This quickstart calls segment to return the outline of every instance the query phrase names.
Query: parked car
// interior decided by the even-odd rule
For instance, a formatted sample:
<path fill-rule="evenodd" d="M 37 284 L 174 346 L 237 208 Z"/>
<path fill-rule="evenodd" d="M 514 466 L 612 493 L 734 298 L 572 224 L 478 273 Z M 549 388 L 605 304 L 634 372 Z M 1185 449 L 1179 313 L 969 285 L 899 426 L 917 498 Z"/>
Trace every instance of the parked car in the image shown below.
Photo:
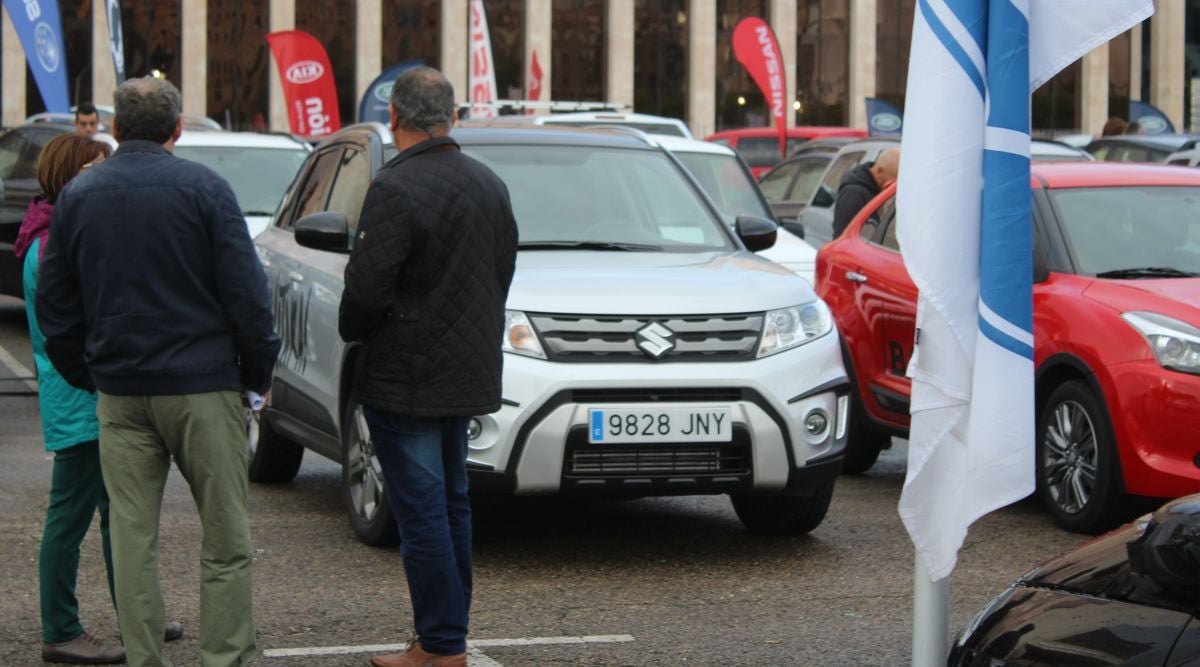
<path fill-rule="evenodd" d="M 693 135 L 681 119 L 644 114 L 616 112 L 612 111 L 600 111 L 598 112 L 583 112 L 555 113 L 532 116 L 533 122 L 540 125 L 557 125 L 579 127 L 613 126 L 630 127 L 651 134 L 675 136 L 691 139 Z"/>
<path fill-rule="evenodd" d="M 777 129 L 770 127 L 755 127 L 726 130 L 709 136 L 704 140 L 735 148 L 750 167 L 756 179 L 782 160 Z M 868 133 L 864 130 L 846 127 L 826 126 L 799 126 L 787 128 L 786 154 L 790 155 L 799 147 L 810 140 L 828 137 L 865 137 Z"/>
<path fill-rule="evenodd" d="M 771 219 L 774 215 L 742 159 L 732 149 L 709 142 L 666 136 L 655 136 L 651 140 L 678 158 L 690 172 L 721 212 L 727 224 L 733 227 L 739 215 L 750 215 Z M 780 229 L 774 245 L 757 253 L 795 272 L 812 284 L 816 249 L 786 229 Z"/>
<path fill-rule="evenodd" d="M 732 230 L 688 173 L 658 145 L 627 132 L 549 128 L 459 127 L 453 135 L 467 153 L 491 167 L 507 184 L 522 239 L 508 304 L 502 409 L 470 420 L 468 466 L 474 493 L 631 497 L 684 494 L 729 494 L 739 518 L 753 531 L 803 533 L 815 528 L 825 516 L 843 454 L 848 385 L 829 311 L 803 279 L 752 252 L 772 245 L 778 227 L 770 220 L 740 215 Z M 351 391 L 357 346 L 342 344 L 336 328 L 346 255 L 372 175 L 395 154 L 390 133 L 380 124 L 359 124 L 327 137 L 305 163 L 268 230 L 254 240 L 272 291 L 275 323 L 283 341 L 270 404 L 251 433 L 250 479 L 258 482 L 292 480 L 307 447 L 342 464 L 346 507 L 356 534 L 367 544 L 391 543 L 397 536 L 365 421 Z"/>
<path fill-rule="evenodd" d="M 1041 140 L 1031 140 L 1030 155 L 1032 161 L 1092 161 L 1096 158 L 1084 150 L 1059 141 Z"/>
<path fill-rule="evenodd" d="M 1195 142 L 1191 142 L 1183 149 L 1177 151 L 1169 155 L 1165 161 L 1165 163 L 1170 165 L 1196 167 L 1200 162 L 1200 148 L 1195 148 Z"/>
<path fill-rule="evenodd" d="M 1156 135 L 1116 135 L 1098 138 L 1087 145 L 1086 150 L 1098 160 L 1105 161 L 1162 163 L 1174 152 L 1185 149 L 1196 141 L 1198 135 L 1176 134 L 1158 134 Z"/>
<path fill-rule="evenodd" d="M 182 113 L 185 130 L 200 131 L 198 130 L 219 131 L 223 130 L 221 125 L 208 117 L 196 114 Z M 73 124 L 75 117 L 75 106 L 68 112 L 41 112 L 30 116 L 25 119 L 25 123 L 40 123 L 47 122 L 56 123 Z M 104 105 L 96 105 L 99 122 L 99 129 L 104 132 L 109 131 L 114 113 L 113 107 Z"/>
<path fill-rule="evenodd" d="M 0 293 L 18 298 L 23 297 L 22 278 L 22 265 L 15 256 L 13 248 L 21 223 L 32 199 L 41 192 L 36 173 L 37 161 L 43 147 L 55 136 L 76 131 L 72 124 L 43 122 L 39 123 L 27 123 L 0 134 L 0 179 L 3 183 L 3 204 L 0 210 Z M 107 133 L 98 133 L 94 139 L 116 146 L 115 140 Z"/>
<path fill-rule="evenodd" d="M 226 179 L 232 187 L 245 217 L 250 234 L 253 238 L 266 229 L 288 187 L 311 150 L 311 146 L 301 139 L 285 134 L 242 132 L 202 132 L 184 131 L 175 145 L 174 156 L 204 164 Z"/>
<path fill-rule="evenodd" d="M 1129 497 L 1175 497 L 1200 490 L 1200 271 L 1200 172 L 1172 167 L 1107 163 L 1064 162 L 1033 164 L 1035 257 L 1034 332 L 1037 413 L 1036 448 L 1038 494 L 1061 527 L 1080 532 L 1097 532 L 1117 524 L 1127 510 Z M 818 251 L 816 291 L 831 307 L 843 339 L 848 367 L 855 386 L 846 470 L 868 469 L 893 435 L 907 435 L 911 383 L 905 373 L 913 347 L 917 291 L 907 274 L 896 238 L 895 186 L 890 187 L 863 209 L 841 237 Z"/>
<path fill-rule="evenodd" d="M 1197 617 L 1197 601 L 1200 597 L 1200 496 L 1193 495 L 1172 501 L 1156 511 L 1031 570 L 983 608 L 956 636 L 947 663 L 952 667 L 1004 665 L 1068 665 L 1079 667 L 1122 665 L 1184 666 L 1200 664 L 1200 621 Z"/>

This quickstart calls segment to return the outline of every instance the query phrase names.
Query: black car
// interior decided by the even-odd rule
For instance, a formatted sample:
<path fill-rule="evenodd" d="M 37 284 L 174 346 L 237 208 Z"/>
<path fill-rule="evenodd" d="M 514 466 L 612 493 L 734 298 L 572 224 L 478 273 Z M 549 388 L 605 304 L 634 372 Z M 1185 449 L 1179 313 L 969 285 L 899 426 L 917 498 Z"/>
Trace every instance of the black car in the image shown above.
<path fill-rule="evenodd" d="M 0 177 L 3 183 L 3 204 L 0 210 L 0 293 L 19 298 L 23 297 L 21 276 L 22 268 L 13 251 L 13 245 L 30 202 L 40 191 L 36 173 L 37 161 L 43 147 L 55 136 L 76 131 L 72 124 L 45 122 L 31 122 L 0 134 Z M 108 135 L 98 135 L 97 140 L 103 140 Z"/>
<path fill-rule="evenodd" d="M 1102 137 L 1093 141 L 1084 148 L 1100 161 L 1141 162 L 1161 163 L 1166 161 L 1169 155 L 1176 151 L 1182 150 L 1196 143 L 1199 135 L 1181 134 L 1161 134 L 1157 135 L 1118 135 Z"/>
<path fill-rule="evenodd" d="M 1200 494 L 1171 501 L 1156 511 L 1090 542 L 1031 571 L 995 599 L 962 630 L 952 648 L 948 665 L 959 667 L 1018 665 L 1069 665 L 1076 667 L 1108 665 L 1182 666 L 1200 664 L 1200 500 Z"/>

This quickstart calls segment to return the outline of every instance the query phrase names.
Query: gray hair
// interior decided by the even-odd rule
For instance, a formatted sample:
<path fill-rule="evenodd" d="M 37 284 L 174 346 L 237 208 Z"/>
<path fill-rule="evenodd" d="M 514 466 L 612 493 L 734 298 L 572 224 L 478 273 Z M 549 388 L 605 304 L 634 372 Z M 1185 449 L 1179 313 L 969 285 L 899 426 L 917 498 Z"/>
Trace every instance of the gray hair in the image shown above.
<path fill-rule="evenodd" d="M 440 71 L 429 67 L 416 67 L 402 72 L 396 79 L 392 88 L 390 102 L 396 113 L 398 124 L 403 130 L 430 133 L 436 131 L 448 131 L 451 125 L 455 106 L 453 86 Z"/>
<path fill-rule="evenodd" d="M 114 113 L 116 129 L 120 141 L 139 140 L 148 140 L 164 144 L 173 136 L 181 110 L 181 95 L 178 89 L 167 80 L 148 76 L 127 80 L 118 87 L 114 96 Z"/>

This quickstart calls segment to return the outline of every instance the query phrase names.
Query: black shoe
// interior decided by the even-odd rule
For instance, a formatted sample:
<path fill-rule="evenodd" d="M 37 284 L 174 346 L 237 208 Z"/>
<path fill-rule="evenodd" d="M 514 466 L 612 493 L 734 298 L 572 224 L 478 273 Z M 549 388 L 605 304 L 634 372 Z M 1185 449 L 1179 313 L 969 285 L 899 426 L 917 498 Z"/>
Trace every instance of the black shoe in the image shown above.
<path fill-rule="evenodd" d="M 184 633 L 184 625 L 180 622 L 171 620 L 167 620 L 165 623 L 164 640 L 168 642 L 180 639 Z"/>

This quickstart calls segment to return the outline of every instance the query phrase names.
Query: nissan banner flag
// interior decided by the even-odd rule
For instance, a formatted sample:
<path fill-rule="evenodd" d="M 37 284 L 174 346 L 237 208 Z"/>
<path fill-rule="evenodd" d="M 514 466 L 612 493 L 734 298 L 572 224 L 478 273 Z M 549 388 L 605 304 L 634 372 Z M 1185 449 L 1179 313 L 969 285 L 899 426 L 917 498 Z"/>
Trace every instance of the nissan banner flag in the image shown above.
<path fill-rule="evenodd" d="M 275 58 L 288 107 L 291 132 L 304 137 L 319 137 L 330 134 L 340 129 L 340 119 L 336 90 L 331 67 L 325 49 L 313 35 L 299 30 L 291 30 L 271 33 L 266 36 Z"/>
<path fill-rule="evenodd" d="M 733 45 L 736 58 L 747 70 L 762 92 L 778 129 L 781 154 L 786 155 L 786 80 L 781 52 L 774 34 L 769 25 L 760 18 L 751 17 L 742 20 L 735 28 L 733 36 Z"/>
<path fill-rule="evenodd" d="M 70 110 L 65 58 L 63 47 L 61 24 L 56 0 L 4 0 L 4 5 L 8 12 L 47 111 L 66 113 Z"/>
<path fill-rule="evenodd" d="M 478 104 L 495 102 L 498 96 L 488 26 L 482 0 L 470 0 L 469 71 L 469 100 L 472 104 L 470 114 L 473 118 L 491 118 L 496 115 L 493 106 L 474 106 Z"/>

